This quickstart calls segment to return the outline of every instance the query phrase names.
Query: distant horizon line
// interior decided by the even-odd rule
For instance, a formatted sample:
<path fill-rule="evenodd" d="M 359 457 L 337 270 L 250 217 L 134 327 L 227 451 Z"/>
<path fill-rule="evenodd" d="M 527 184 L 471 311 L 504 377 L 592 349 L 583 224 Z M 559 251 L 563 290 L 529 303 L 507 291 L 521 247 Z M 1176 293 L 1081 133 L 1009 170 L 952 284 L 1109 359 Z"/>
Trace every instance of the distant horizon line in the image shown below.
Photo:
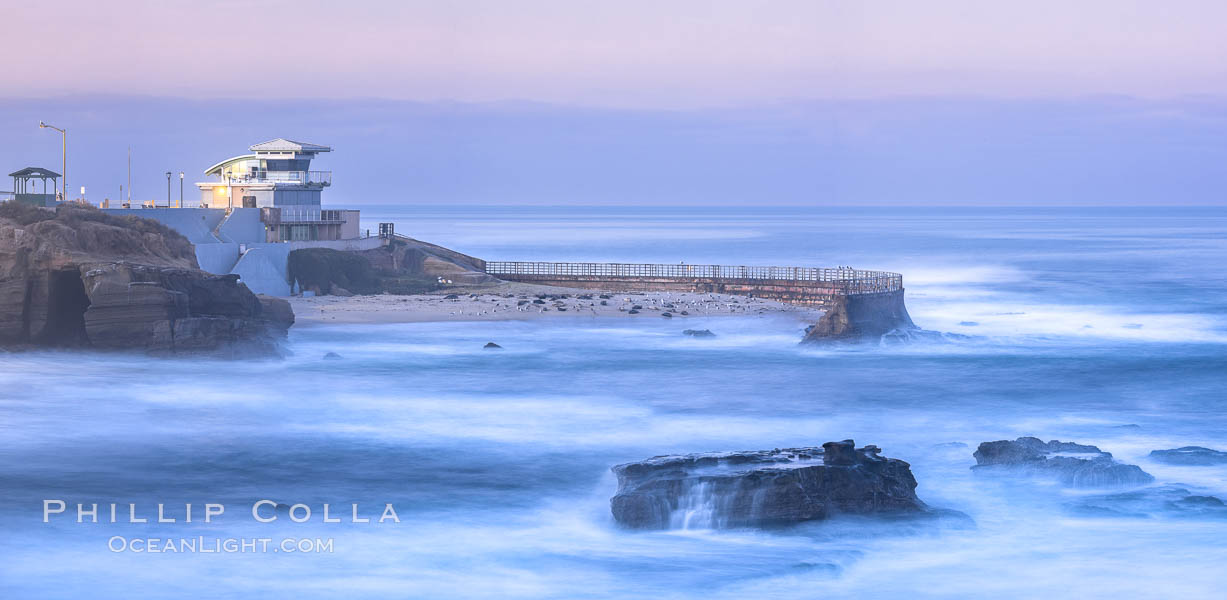
<path fill-rule="evenodd" d="M 142 100 L 174 100 L 200 104 L 234 102 L 276 103 L 289 101 L 329 103 L 363 102 L 374 103 L 402 103 L 441 106 L 539 106 L 638 111 L 668 111 L 715 110 L 813 103 L 894 101 L 905 100 L 970 100 L 1004 102 L 1068 101 L 1109 100 L 1145 102 L 1199 101 L 1227 101 L 1227 94 L 1193 92 L 1161 95 L 1142 95 L 1110 92 L 1071 94 L 1002 95 L 983 93 L 916 93 L 827 96 L 801 96 L 681 106 L 669 103 L 645 104 L 574 102 L 525 98 L 471 99 L 367 96 L 338 97 L 334 96 L 226 96 L 204 97 L 189 95 L 83 91 L 36 95 L 0 95 L 0 102 L 31 101 L 59 101 L 83 99 Z"/>

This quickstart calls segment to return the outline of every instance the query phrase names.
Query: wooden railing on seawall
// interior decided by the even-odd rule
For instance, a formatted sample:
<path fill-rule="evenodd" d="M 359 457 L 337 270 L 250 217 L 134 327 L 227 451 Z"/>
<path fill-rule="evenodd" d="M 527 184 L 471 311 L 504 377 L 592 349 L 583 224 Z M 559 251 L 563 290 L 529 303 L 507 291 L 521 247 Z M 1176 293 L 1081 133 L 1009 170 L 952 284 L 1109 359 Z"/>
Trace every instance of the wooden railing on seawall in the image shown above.
<path fill-rule="evenodd" d="M 618 291 L 647 291 L 670 290 L 727 293 L 773 299 L 802 304 L 823 304 L 837 297 L 902 291 L 902 275 L 895 273 L 842 268 L 770 267 L 712 265 L 599 263 L 516 262 L 486 261 L 485 273 L 504 280 Z"/>

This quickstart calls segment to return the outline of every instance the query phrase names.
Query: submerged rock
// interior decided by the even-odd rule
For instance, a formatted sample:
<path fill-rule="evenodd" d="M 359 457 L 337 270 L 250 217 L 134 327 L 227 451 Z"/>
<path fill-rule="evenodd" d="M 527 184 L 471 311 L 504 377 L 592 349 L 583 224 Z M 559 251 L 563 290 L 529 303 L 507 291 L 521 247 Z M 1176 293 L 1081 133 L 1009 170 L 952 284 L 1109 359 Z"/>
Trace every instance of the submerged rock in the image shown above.
<path fill-rule="evenodd" d="M 328 352 L 323 356 L 323 360 L 341 360 L 342 356 L 334 352 Z"/>
<path fill-rule="evenodd" d="M 499 345 L 493 342 L 488 342 L 482 347 L 485 349 L 502 349 L 502 346 Z"/>
<path fill-rule="evenodd" d="M 756 451 L 659 456 L 643 461 L 618 465 L 612 468 L 620 484 L 610 503 L 615 521 L 627 527 L 643 529 L 752 527 L 781 526 L 805 521 L 825 519 L 837 514 L 924 513 L 929 509 L 915 494 L 916 482 L 906 461 L 881 457 L 876 446 L 855 447 L 852 439 L 813 447 Z"/>
<path fill-rule="evenodd" d="M 1053 440 L 1046 443 L 1035 437 L 1021 437 L 1013 441 L 1006 440 L 981 443 L 973 455 L 978 462 L 972 469 L 989 470 L 1009 470 L 1054 477 L 1064 485 L 1075 487 L 1100 487 L 1142 485 L 1153 482 L 1154 478 L 1137 466 L 1117 462 L 1111 455 L 1095 446 Z"/>
<path fill-rule="evenodd" d="M 1187 446 L 1175 449 L 1159 450 L 1152 451 L 1149 455 L 1150 458 L 1159 462 L 1176 465 L 1195 466 L 1203 466 L 1227 464 L 1227 452 L 1220 451 L 1198 446 Z"/>
<path fill-rule="evenodd" d="M 1105 517 L 1171 518 L 1227 518 L 1227 503 L 1214 496 L 1194 494 L 1187 489 L 1176 486 L 1155 486 L 1127 492 L 1085 497 L 1066 503 L 1065 509 L 1080 516 Z"/>
<path fill-rule="evenodd" d="M 707 329 L 699 330 L 691 329 L 687 329 L 682 332 L 684 335 L 696 338 L 711 338 L 716 336 L 711 330 Z"/>

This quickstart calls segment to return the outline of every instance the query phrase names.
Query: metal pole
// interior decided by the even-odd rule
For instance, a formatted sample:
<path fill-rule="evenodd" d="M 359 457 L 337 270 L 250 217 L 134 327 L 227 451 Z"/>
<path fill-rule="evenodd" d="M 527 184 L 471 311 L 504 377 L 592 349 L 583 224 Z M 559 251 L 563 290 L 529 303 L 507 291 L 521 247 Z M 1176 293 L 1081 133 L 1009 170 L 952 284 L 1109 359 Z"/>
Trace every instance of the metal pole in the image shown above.
<path fill-rule="evenodd" d="M 167 180 L 167 205 L 168 209 L 171 205 L 171 180 L 172 172 L 166 172 Z M 155 209 L 156 207 L 156 201 L 155 203 Z"/>
<path fill-rule="evenodd" d="M 180 187 L 180 196 L 177 208 L 183 208 L 184 184 L 184 173 L 180 172 L 179 174 L 181 186 Z"/>
<path fill-rule="evenodd" d="M 62 154 L 61 193 L 61 200 L 66 202 L 67 198 L 66 189 L 67 178 L 66 157 L 66 138 L 67 132 L 66 128 L 62 129 L 45 123 L 46 122 L 40 121 L 39 128 L 49 128 L 62 133 Z"/>

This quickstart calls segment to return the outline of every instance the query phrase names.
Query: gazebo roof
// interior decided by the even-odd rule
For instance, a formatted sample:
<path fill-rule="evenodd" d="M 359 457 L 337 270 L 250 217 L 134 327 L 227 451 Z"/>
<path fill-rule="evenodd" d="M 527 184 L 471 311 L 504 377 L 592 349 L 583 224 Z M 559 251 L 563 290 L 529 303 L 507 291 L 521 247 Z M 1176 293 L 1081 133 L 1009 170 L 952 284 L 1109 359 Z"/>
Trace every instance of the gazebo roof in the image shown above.
<path fill-rule="evenodd" d="M 37 167 L 27 167 L 12 173 L 8 176 L 16 178 L 60 178 L 61 174 L 55 172 L 48 169 Z"/>

